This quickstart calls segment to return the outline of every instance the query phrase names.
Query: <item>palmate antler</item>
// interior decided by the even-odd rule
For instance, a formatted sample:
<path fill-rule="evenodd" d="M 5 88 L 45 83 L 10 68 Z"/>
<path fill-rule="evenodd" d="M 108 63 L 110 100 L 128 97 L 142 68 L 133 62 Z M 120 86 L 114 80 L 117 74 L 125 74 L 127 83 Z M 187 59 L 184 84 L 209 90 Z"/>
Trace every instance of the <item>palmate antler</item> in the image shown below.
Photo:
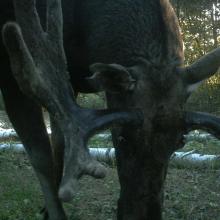
<path fill-rule="evenodd" d="M 117 110 L 95 110 L 83 109 L 78 106 L 75 101 L 67 70 L 66 59 L 63 46 L 63 32 L 61 0 L 47 0 L 47 27 L 46 31 L 43 30 L 35 5 L 35 0 L 14 0 L 14 5 L 17 23 L 8 23 L 4 26 L 2 31 L 4 42 L 10 57 L 12 71 L 19 86 L 23 93 L 31 97 L 45 107 L 57 122 L 64 136 L 65 142 L 64 171 L 63 177 L 59 193 L 60 198 L 65 201 L 70 200 L 73 196 L 76 180 L 84 174 L 91 175 L 95 177 L 103 177 L 105 174 L 105 168 L 90 157 L 86 144 L 89 137 L 98 130 L 109 126 L 113 123 L 131 123 L 138 125 L 142 123 L 142 115 L 139 111 L 133 110 L 129 111 Z"/>

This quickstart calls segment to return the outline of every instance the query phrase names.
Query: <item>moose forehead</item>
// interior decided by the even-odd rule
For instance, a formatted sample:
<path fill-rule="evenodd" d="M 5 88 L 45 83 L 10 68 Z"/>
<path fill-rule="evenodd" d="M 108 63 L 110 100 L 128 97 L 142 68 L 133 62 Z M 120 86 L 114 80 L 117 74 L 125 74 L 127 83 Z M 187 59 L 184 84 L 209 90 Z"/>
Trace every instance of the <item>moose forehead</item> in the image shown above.
<path fill-rule="evenodd" d="M 177 72 L 175 66 L 163 65 L 160 66 L 156 65 L 151 65 L 147 70 L 139 71 L 138 76 L 137 85 L 136 89 L 137 89 L 139 93 L 142 93 L 144 97 L 151 96 L 147 98 L 154 99 L 155 102 L 162 100 L 177 97 L 179 96 L 179 98 L 186 95 L 184 84 L 180 74 Z"/>

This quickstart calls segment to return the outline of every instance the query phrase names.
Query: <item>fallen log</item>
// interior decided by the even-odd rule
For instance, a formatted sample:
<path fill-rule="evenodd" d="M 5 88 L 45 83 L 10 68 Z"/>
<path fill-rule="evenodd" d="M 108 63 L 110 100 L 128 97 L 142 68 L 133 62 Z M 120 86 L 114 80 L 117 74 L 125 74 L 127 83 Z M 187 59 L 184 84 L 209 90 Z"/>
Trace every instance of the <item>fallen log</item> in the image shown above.
<path fill-rule="evenodd" d="M 19 138 L 16 132 L 12 129 L 0 129 L 0 142 L 11 141 L 19 141 Z"/>
<path fill-rule="evenodd" d="M 219 168 L 220 166 L 220 156 L 218 155 L 208 155 L 200 154 L 193 150 L 194 151 L 184 152 L 175 152 L 172 156 L 170 160 L 176 164 L 183 166 L 191 165 L 195 165 L 195 163 L 199 166 L 203 165 L 205 166 L 209 166 L 213 164 L 219 164 Z M 24 151 L 23 145 L 20 143 L 14 143 L 11 141 L 19 141 L 19 139 L 16 133 L 13 129 L 1 129 L 0 127 L 0 143 L 3 142 L 9 141 L 9 143 L 4 143 L 0 144 L 0 149 L 12 149 L 20 151 Z M 98 148 L 94 147 L 90 147 L 89 149 L 92 156 L 98 160 L 110 163 L 115 160 L 115 152 L 114 148 L 110 148 L 100 147 Z M 196 141 L 201 140 L 214 138 L 214 137 L 207 133 L 208 134 L 200 133 L 197 131 L 193 132 L 189 133 L 191 134 L 186 135 L 186 141 L 190 141 L 194 140 L 194 136 Z M 98 134 L 97 137 L 101 139 L 105 139 L 110 138 L 110 134 Z M 48 128 L 48 134 L 50 135 L 51 131 L 49 127 Z"/>
<path fill-rule="evenodd" d="M 200 166 L 220 168 L 220 155 L 205 155 L 197 153 L 196 154 L 194 150 L 189 152 L 175 152 L 171 157 L 172 166 L 174 164 L 178 166 L 184 167 L 197 166 L 202 167 Z M 89 150 L 91 155 L 96 159 L 103 162 L 110 164 L 114 163 L 115 159 L 115 149 L 113 148 L 96 148 L 90 147 Z M 5 144 L 0 144 L 0 149 L 11 149 L 19 151 L 24 151 L 24 148 L 22 144 L 18 143 L 3 143 Z"/>

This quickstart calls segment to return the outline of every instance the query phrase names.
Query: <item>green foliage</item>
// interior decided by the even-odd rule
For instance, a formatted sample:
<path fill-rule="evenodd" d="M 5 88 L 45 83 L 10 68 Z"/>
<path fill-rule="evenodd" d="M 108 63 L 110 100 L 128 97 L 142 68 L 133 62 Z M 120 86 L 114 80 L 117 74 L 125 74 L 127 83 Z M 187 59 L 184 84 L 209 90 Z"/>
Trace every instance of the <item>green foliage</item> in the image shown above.
<path fill-rule="evenodd" d="M 220 43 L 220 4 L 219 0 L 199 0 L 201 1 L 193 0 L 171 0 L 176 11 L 182 31 L 182 35 L 184 43 L 185 49 L 185 65 L 188 65 L 192 63 L 197 59 L 202 56 L 206 54 L 213 49 L 217 47 Z M 220 110 L 219 108 L 220 104 L 220 74 L 216 74 L 208 80 L 203 83 L 203 84 L 198 90 L 190 99 L 188 102 L 187 108 L 191 110 L 196 110 L 205 111 L 213 113 L 219 114 Z"/>
<path fill-rule="evenodd" d="M 94 136 L 90 139 L 88 145 L 90 146 L 88 147 L 93 147 L 97 148 L 102 147 L 106 148 L 109 147 L 113 147 L 112 140 L 110 133 L 110 131 L 107 131 L 105 132 L 102 133 L 102 136 L 105 135 L 107 136 L 104 137 L 100 137 L 100 135 L 99 134 Z"/>
<path fill-rule="evenodd" d="M 84 107 L 91 108 L 95 108 L 99 109 L 101 108 L 105 108 L 105 97 L 104 93 L 87 94 L 84 94 L 80 93 L 77 98 L 77 102 L 80 103 L 78 104 Z"/>
<path fill-rule="evenodd" d="M 203 83 L 197 91 L 193 93 L 193 94 L 190 98 L 187 103 L 187 109 L 189 110 L 198 111 L 202 111 L 212 113 L 216 115 L 220 115 L 220 84 L 218 83 L 210 84 L 206 82 L 207 83 Z"/>
<path fill-rule="evenodd" d="M 194 0 L 188 1 L 190 0 L 172 0 L 173 4 L 176 10 L 182 31 L 185 46 L 185 50 L 186 64 L 189 64 L 199 57 L 205 54 L 212 49 L 217 47 L 219 43 L 219 37 L 218 37 L 220 29 L 220 5 L 218 0 L 206 1 L 208 0 L 202 0 L 198 1 Z"/>

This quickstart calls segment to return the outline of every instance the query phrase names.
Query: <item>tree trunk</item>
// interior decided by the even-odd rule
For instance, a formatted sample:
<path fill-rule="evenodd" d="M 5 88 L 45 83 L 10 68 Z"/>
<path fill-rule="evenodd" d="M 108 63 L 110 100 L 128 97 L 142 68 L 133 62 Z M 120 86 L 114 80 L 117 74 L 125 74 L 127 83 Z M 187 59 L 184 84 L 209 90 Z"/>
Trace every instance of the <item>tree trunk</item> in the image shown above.
<path fill-rule="evenodd" d="M 214 5 L 215 7 L 214 3 L 212 9 L 211 14 L 212 28 L 213 38 L 214 44 L 214 48 L 217 48 L 218 46 L 218 41 L 217 36 L 218 38 L 217 30 L 216 19 L 217 21 L 216 17 L 217 15 L 216 13 Z"/>

